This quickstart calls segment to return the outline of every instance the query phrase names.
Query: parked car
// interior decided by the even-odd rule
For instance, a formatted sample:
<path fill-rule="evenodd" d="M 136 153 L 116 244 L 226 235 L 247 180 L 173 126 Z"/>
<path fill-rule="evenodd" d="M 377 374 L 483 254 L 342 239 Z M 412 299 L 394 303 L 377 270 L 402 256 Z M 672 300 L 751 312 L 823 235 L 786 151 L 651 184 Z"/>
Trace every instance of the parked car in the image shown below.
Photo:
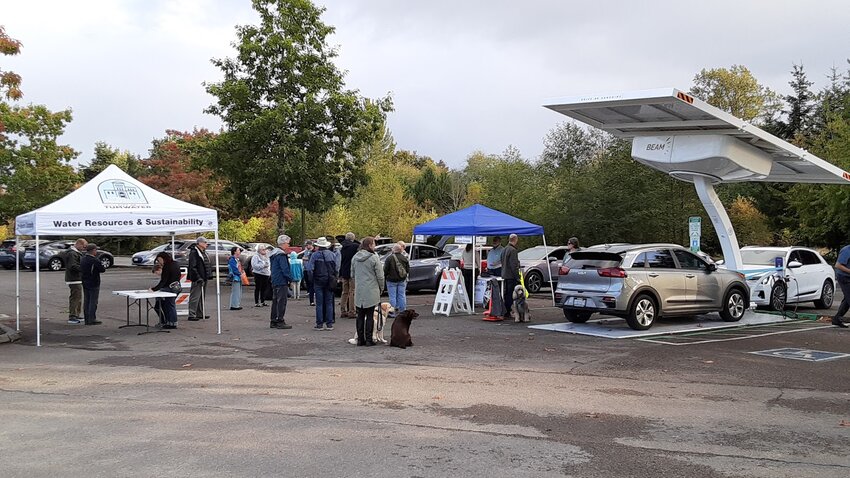
<path fill-rule="evenodd" d="M 410 267 L 407 290 L 409 291 L 427 289 L 434 290 L 438 289 L 443 269 L 451 267 L 459 267 L 458 263 L 442 250 L 430 245 L 413 243 L 406 246 L 406 251 L 409 257 Z M 376 251 L 382 263 L 387 259 L 392 249 L 392 244 L 376 246 Z"/>
<path fill-rule="evenodd" d="M 492 246 L 486 245 L 480 245 L 476 247 L 475 255 L 476 253 L 476 259 L 479 259 L 479 271 L 483 272 L 487 271 L 487 258 L 490 250 L 492 250 Z M 463 261 L 462 259 L 466 244 L 450 244 L 458 247 L 452 249 L 449 253 L 452 259 L 458 263 L 458 267 L 463 267 Z"/>
<path fill-rule="evenodd" d="M 47 243 L 39 246 L 39 266 L 54 271 L 59 271 L 65 268 L 65 263 L 62 254 L 75 244 L 75 240 L 62 240 Z M 36 264 L 35 251 L 35 245 L 25 248 L 23 263 L 26 268 L 34 269 Z M 114 265 L 114 258 L 112 254 L 106 250 L 98 249 L 96 256 L 101 262 L 104 268 L 108 269 Z"/>
<path fill-rule="evenodd" d="M 172 242 L 168 242 L 155 247 L 150 250 L 136 252 L 132 257 L 131 263 L 136 266 L 143 266 L 152 267 L 156 256 L 160 252 L 164 251 L 171 252 Z M 174 245 L 176 250 L 182 247 L 186 241 L 182 240 L 175 240 Z"/>
<path fill-rule="evenodd" d="M 744 273 L 751 291 L 749 300 L 758 306 L 767 307 L 777 310 L 783 310 L 787 304 L 796 304 L 806 302 L 813 302 L 816 308 L 827 309 L 832 306 L 836 282 L 834 270 L 816 250 L 800 247 L 761 247 L 750 246 L 741 248 L 742 264 L 740 271 Z M 778 268 L 776 259 L 781 259 Z"/>
<path fill-rule="evenodd" d="M 637 330 L 648 330 L 659 317 L 692 315 L 719 311 L 722 320 L 731 322 L 740 320 L 749 306 L 750 293 L 744 275 L 738 272 L 721 269 L 706 262 L 682 246 L 671 244 L 643 244 L 592 247 L 571 253 L 561 268 L 555 298 L 568 321 L 583 324 L 595 313 L 624 317 L 630 328 Z"/>
<path fill-rule="evenodd" d="M 558 271 L 564 260 L 564 258 L 568 251 L 566 246 L 543 246 L 541 245 L 519 251 L 518 257 L 524 276 L 524 282 L 527 290 L 531 293 L 537 293 L 545 286 L 550 286 L 558 282 Z M 551 284 L 549 278 L 551 273 Z"/>
<path fill-rule="evenodd" d="M 231 255 L 230 250 L 234 247 L 239 247 L 243 249 L 243 253 L 240 256 L 244 271 L 250 271 L 250 261 L 255 253 L 248 249 L 247 245 L 224 240 L 220 240 L 217 244 L 215 240 L 208 240 L 208 245 L 206 252 L 210 259 L 211 264 L 215 265 L 216 257 L 218 255 L 219 271 L 226 271 L 228 267 L 228 262 Z M 189 246 L 196 243 L 193 241 L 185 241 L 182 245 L 176 248 L 174 258 L 181 267 L 188 267 L 189 253 Z"/>
<path fill-rule="evenodd" d="M 0 246 L 0 266 L 8 270 L 15 268 L 16 246 L 16 242 L 13 238 L 12 239 L 4 240 Z M 21 240 L 20 243 L 21 251 L 19 255 L 20 268 L 25 268 L 23 260 L 26 248 L 31 246 L 35 246 L 36 241 L 34 240 Z M 47 240 L 39 240 L 40 244 L 45 244 L 52 241 Z"/>

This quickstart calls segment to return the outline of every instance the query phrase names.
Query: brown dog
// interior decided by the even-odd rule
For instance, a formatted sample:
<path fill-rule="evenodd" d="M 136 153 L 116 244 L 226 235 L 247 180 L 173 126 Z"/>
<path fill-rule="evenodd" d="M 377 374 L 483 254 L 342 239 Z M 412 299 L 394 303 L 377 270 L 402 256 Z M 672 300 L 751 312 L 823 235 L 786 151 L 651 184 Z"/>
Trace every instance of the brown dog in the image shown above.
<path fill-rule="evenodd" d="M 408 309 L 398 314 L 393 323 L 391 329 L 391 337 L 389 345 L 401 348 L 403 349 L 409 346 L 413 346 L 412 339 L 409 330 L 412 321 L 419 316 L 414 310 Z"/>

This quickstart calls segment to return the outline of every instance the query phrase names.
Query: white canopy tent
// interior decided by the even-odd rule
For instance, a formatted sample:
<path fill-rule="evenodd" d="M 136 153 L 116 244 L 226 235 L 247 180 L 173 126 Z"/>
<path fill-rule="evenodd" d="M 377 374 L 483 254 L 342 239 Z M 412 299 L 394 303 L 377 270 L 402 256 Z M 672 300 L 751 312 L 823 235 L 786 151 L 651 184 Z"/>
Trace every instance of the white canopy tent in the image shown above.
<path fill-rule="evenodd" d="M 218 243 L 218 228 L 217 211 L 178 200 L 162 193 L 133 178 L 115 165 L 111 165 L 93 179 L 76 190 L 55 202 L 20 216 L 16 218 L 16 243 L 21 235 L 35 236 L 36 276 L 36 312 L 37 346 L 40 346 L 40 276 L 38 239 L 42 236 L 73 236 L 96 235 L 119 236 L 171 236 L 173 243 L 175 235 L 213 231 Z M 17 331 L 20 329 L 20 248 L 16 247 L 16 301 Z M 216 294 L 218 333 L 221 334 L 220 289 L 218 258 L 216 254 Z"/>

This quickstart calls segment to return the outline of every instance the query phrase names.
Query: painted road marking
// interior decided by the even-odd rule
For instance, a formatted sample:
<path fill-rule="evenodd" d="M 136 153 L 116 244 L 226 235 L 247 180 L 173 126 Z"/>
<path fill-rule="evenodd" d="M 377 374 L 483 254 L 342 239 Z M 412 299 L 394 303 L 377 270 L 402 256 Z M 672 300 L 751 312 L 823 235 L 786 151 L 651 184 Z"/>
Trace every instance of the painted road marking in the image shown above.
<path fill-rule="evenodd" d="M 676 335 L 642 338 L 636 339 L 646 342 L 677 346 L 684 345 L 696 345 L 700 344 L 730 341 L 808 331 L 831 327 L 807 320 L 796 320 L 780 323 L 760 326 L 742 327 L 733 329 L 713 330 Z M 735 336 L 728 336 L 735 333 Z"/>
<path fill-rule="evenodd" d="M 754 351 L 748 353 L 757 355 L 790 359 L 812 362 L 822 362 L 846 357 L 850 357 L 850 354 L 807 349 L 791 348 L 780 348 L 761 351 Z"/>

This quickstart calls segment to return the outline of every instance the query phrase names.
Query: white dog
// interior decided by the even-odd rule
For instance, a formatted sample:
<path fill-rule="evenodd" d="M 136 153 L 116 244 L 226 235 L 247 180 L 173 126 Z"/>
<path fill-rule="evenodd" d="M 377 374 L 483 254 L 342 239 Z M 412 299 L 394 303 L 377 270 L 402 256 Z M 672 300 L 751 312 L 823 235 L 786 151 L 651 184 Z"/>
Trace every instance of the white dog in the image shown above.
<path fill-rule="evenodd" d="M 373 317 L 372 341 L 377 344 L 379 343 L 384 344 L 388 343 L 384 336 L 384 330 L 388 316 L 391 313 L 395 310 L 388 302 L 382 302 L 375 309 Z M 357 345 L 357 337 L 355 331 L 355 337 L 348 340 L 348 344 Z"/>
<path fill-rule="evenodd" d="M 531 319 L 529 306 L 525 295 L 525 291 L 521 285 L 517 285 L 512 293 L 513 295 L 514 304 L 517 314 L 514 322 L 527 322 Z"/>

